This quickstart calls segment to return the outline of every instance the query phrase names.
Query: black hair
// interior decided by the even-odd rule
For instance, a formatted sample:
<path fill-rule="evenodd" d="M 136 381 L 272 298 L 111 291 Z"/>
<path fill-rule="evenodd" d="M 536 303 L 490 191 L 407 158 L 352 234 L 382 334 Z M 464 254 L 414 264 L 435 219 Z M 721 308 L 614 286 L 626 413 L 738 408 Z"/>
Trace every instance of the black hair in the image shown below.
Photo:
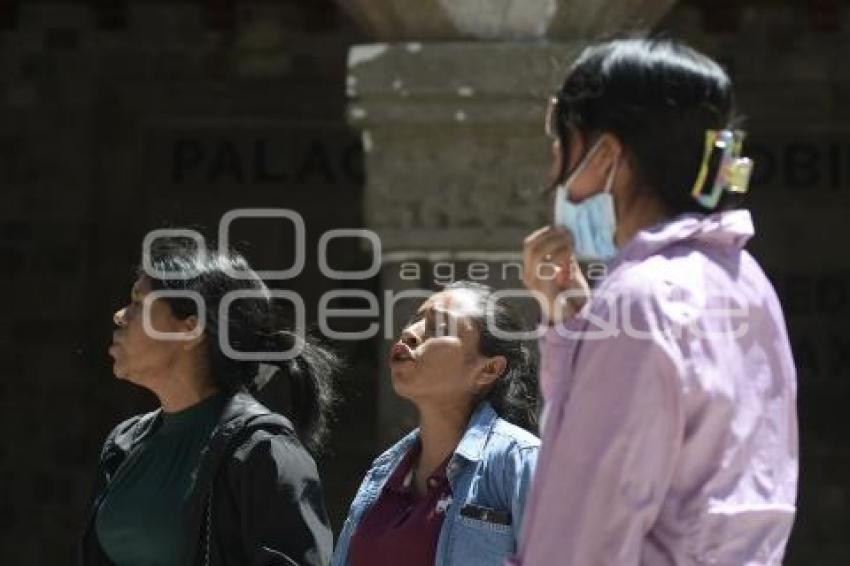
<path fill-rule="evenodd" d="M 154 240 L 150 252 L 150 265 L 156 273 L 146 273 L 143 265 L 138 272 L 149 279 L 152 290 L 192 291 L 199 295 L 205 307 L 205 341 L 212 376 L 219 388 L 229 395 L 243 390 L 253 394 L 261 387 L 258 378 L 267 380 L 273 368 L 273 376 L 283 372 L 289 382 L 291 418 L 301 441 L 312 452 L 317 453 L 327 433 L 330 408 L 334 401 L 332 381 L 338 366 L 338 359 L 333 352 L 306 336 L 300 337 L 287 326 L 281 313 L 270 299 L 266 284 L 250 267 L 243 256 L 234 252 L 226 254 L 210 249 L 200 249 L 187 238 L 173 237 Z M 220 333 L 226 327 L 231 348 L 239 352 L 283 352 L 300 347 L 298 355 L 287 360 L 245 360 L 228 356 L 221 348 Z M 198 305 L 189 297 L 161 297 L 170 307 L 175 317 L 182 319 L 198 314 Z M 219 306 L 228 293 L 241 290 L 252 291 L 257 295 L 232 301 L 223 320 L 219 318 Z M 260 363 L 267 365 L 262 373 Z M 233 277 L 231 273 L 240 274 L 240 278 Z"/>
<path fill-rule="evenodd" d="M 476 313 L 468 316 L 479 332 L 479 352 L 486 357 L 503 356 L 507 362 L 504 372 L 485 393 L 483 399 L 490 403 L 501 418 L 534 433 L 538 431 L 538 378 L 537 365 L 527 345 L 515 336 L 528 330 L 518 309 L 508 301 L 496 297 L 491 287 L 475 282 L 460 280 L 445 286 L 444 290 L 464 290 L 474 294 L 478 302 Z"/>
<path fill-rule="evenodd" d="M 704 155 L 705 131 L 732 128 L 736 120 L 732 84 L 728 75 L 715 61 L 687 46 L 669 39 L 621 39 L 590 45 L 579 55 L 557 96 L 553 126 L 563 148 L 565 158 L 560 176 L 566 175 L 568 143 L 568 124 L 576 127 L 586 141 L 593 136 L 608 133 L 615 135 L 626 149 L 627 156 L 637 175 L 639 188 L 652 188 L 672 215 L 688 212 L 709 213 L 690 195 Z M 724 193 L 720 208 L 728 208 L 735 204 L 730 194 Z M 714 179 L 715 169 L 708 178 Z"/>

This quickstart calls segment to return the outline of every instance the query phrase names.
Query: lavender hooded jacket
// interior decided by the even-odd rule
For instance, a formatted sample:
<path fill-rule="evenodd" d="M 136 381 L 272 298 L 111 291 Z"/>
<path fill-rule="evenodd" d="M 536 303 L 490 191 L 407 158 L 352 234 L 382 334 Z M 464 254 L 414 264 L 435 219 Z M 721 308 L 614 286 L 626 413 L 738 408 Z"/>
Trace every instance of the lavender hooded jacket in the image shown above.
<path fill-rule="evenodd" d="M 782 311 L 774 290 L 755 260 L 742 248 L 754 232 L 749 212 L 740 210 L 704 216 L 682 216 L 636 234 L 609 267 L 609 273 L 580 314 L 565 325 L 547 329 L 541 340 L 542 384 L 545 401 L 543 444 L 523 527 L 519 552 L 512 563 L 529 566 L 658 565 L 780 565 L 793 521 L 798 474 L 798 448 L 795 371 Z"/>

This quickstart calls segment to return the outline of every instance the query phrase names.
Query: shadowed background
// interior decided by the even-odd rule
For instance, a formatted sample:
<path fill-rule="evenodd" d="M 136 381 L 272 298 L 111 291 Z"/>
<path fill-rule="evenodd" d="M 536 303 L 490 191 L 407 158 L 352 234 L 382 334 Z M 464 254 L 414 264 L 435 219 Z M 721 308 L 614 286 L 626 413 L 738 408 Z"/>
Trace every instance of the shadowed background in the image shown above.
<path fill-rule="evenodd" d="M 288 208 L 300 212 L 306 223 L 306 266 L 301 276 L 274 285 L 300 292 L 312 321 L 320 295 L 336 288 L 377 292 L 436 287 L 451 263 L 457 276 L 469 277 L 476 258 L 491 268 L 485 279 L 498 287 L 516 286 L 516 272 L 499 275 L 525 233 L 546 221 L 546 208 L 536 195 L 550 156 L 542 128 L 545 95 L 562 79 L 570 60 L 591 37 L 647 27 L 689 42 L 721 61 L 734 77 L 757 168 L 750 200 L 758 233 L 749 247 L 775 283 L 788 317 L 800 379 L 801 474 L 800 510 L 786 563 L 808 565 L 850 564 L 850 451 L 842 434 L 850 424 L 850 343 L 844 322 L 850 312 L 850 254 L 844 249 L 850 200 L 850 74 L 844 59 L 850 45 L 850 8 L 842 0 L 695 0 L 592 3 L 586 0 L 274 1 L 4 1 L 0 2 L 0 290 L 3 298 L 0 339 L 0 563 L 12 565 L 70 564 L 102 439 L 118 421 L 156 405 L 152 395 L 113 378 L 107 353 L 113 313 L 127 298 L 146 231 L 163 226 L 192 226 L 215 238 L 220 216 L 235 208 Z M 340 381 L 342 402 L 320 467 L 336 532 L 369 461 L 410 424 L 409 407 L 394 399 L 385 380 L 383 326 L 375 339 L 337 344 L 350 363 Z M 316 244 L 325 230 L 366 226 L 381 235 L 386 261 L 378 276 L 358 281 L 331 281 L 318 269 Z M 292 226 L 277 220 L 240 220 L 233 224 L 233 239 L 259 269 L 281 269 L 293 261 Z M 371 263 L 370 248 L 352 238 L 330 244 L 327 263 L 339 270 L 363 269 Z M 341 330 L 364 329 L 368 324 L 338 318 L 332 326 Z M 416 264 L 419 274 L 404 278 L 402 267 Z"/>

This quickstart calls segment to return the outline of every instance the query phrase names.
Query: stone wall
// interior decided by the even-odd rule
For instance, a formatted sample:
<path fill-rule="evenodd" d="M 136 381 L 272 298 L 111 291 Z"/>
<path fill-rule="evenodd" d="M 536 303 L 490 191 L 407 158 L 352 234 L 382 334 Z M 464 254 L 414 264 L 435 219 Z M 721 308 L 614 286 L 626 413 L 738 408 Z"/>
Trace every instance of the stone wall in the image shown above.
<path fill-rule="evenodd" d="M 214 237 L 220 216 L 235 207 L 291 208 L 303 214 L 307 230 L 307 261 L 303 275 L 282 284 L 301 293 L 311 310 L 322 292 L 341 285 L 318 274 L 315 243 L 326 229 L 362 226 L 362 155 L 359 138 L 346 125 L 344 115 L 344 74 L 347 46 L 361 36 L 331 2 L 242 3 L 222 15 L 210 11 L 211 2 L 116 2 L 109 13 L 91 3 L 18 2 L 14 14 L 0 3 L 0 191 L 0 290 L 4 299 L 0 328 L 0 424 L 7 434 L 0 447 L 0 563 L 10 565 L 71 564 L 102 440 L 113 426 L 130 415 L 156 406 L 152 396 L 113 378 L 106 350 L 112 333 L 111 313 L 126 301 L 145 232 L 155 227 L 189 224 Z M 330 511 L 338 525 L 362 471 L 374 455 L 375 348 L 342 344 L 352 362 L 341 382 L 347 403 L 340 408 L 335 439 L 322 461 Z M 292 261 L 292 229 L 280 221 L 244 221 L 234 224 L 234 238 L 251 242 L 246 251 L 258 268 L 280 268 Z M 337 269 L 354 269 L 368 259 L 354 240 L 331 247 L 329 262 Z"/>

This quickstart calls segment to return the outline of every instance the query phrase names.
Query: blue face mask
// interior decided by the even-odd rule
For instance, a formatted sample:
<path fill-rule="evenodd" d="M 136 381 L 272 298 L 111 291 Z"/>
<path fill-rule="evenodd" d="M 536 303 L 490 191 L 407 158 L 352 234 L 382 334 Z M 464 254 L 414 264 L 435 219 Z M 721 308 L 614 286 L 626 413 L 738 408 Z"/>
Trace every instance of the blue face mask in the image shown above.
<path fill-rule="evenodd" d="M 616 228 L 615 210 L 611 191 L 617 167 L 616 161 L 609 174 L 604 190 L 577 203 L 570 202 L 569 197 L 570 187 L 585 167 L 599 146 L 597 142 L 570 176 L 556 189 L 554 219 L 555 224 L 569 229 L 574 239 L 574 253 L 579 260 L 590 261 L 608 261 L 616 256 L 617 248 L 614 239 Z"/>

